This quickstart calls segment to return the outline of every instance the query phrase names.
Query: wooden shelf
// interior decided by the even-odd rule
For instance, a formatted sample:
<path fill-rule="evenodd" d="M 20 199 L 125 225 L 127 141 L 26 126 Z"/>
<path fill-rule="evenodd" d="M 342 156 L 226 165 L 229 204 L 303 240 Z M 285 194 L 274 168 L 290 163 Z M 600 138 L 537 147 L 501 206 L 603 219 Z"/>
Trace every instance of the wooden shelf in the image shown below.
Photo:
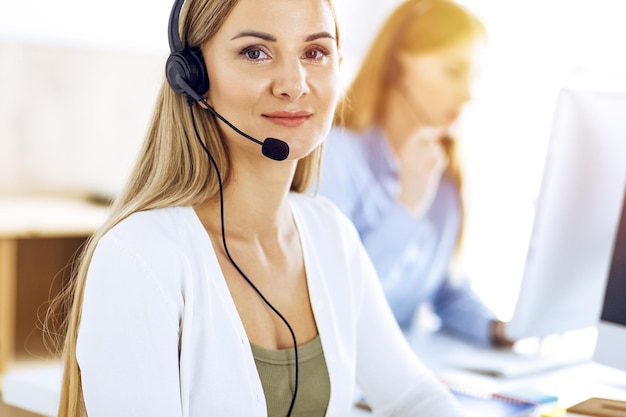
<path fill-rule="evenodd" d="M 44 341 L 42 328 L 50 301 L 70 279 L 73 259 L 87 239 L 106 219 L 108 208 L 75 198 L 52 196 L 0 196 L 0 378 L 10 364 L 17 359 L 39 359 L 46 360 L 52 357 Z"/>

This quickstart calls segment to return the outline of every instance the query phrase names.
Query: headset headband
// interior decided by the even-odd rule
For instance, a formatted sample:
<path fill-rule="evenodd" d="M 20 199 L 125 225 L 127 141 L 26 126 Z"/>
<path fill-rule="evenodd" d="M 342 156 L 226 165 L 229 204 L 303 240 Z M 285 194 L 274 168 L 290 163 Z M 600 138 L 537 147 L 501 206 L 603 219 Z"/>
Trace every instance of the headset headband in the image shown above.
<path fill-rule="evenodd" d="M 171 11 L 168 28 L 169 40 L 170 52 L 179 52 L 184 49 L 179 31 L 179 18 L 182 7 L 184 0 L 176 0 L 176 1 Z"/>
<path fill-rule="evenodd" d="M 186 38 L 183 45 L 179 30 L 179 19 L 184 0 L 176 0 L 171 11 L 168 28 L 168 36 L 171 53 L 166 63 L 166 76 L 169 83 L 172 88 L 176 93 L 184 95 L 195 100 L 200 100 L 203 95 L 208 91 L 209 85 L 208 76 L 200 48 L 188 48 Z"/>

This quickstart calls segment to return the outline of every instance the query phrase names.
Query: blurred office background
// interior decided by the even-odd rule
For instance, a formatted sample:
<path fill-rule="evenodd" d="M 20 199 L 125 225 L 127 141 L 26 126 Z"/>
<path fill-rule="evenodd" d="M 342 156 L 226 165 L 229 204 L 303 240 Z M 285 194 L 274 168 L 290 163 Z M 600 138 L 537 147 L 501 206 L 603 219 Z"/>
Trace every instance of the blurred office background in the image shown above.
<path fill-rule="evenodd" d="M 168 49 L 166 28 L 172 0 L 26 0 L 18 1 L 0 0 L 0 195 L 43 193 L 114 195 L 124 181 L 143 138 L 161 80 Z M 475 86 L 473 102 L 468 106 L 457 126 L 467 164 L 468 227 L 461 267 L 471 275 L 478 292 L 504 320 L 511 315 L 523 269 L 526 245 L 532 222 L 534 199 L 538 191 L 556 96 L 561 87 L 580 82 L 590 74 L 608 84 L 619 84 L 626 75 L 626 1 L 614 0 L 458 0 L 474 11 L 484 22 L 491 37 L 483 71 Z M 381 22 L 399 0 L 335 0 L 342 23 L 344 63 L 341 83 L 346 86 Z"/>

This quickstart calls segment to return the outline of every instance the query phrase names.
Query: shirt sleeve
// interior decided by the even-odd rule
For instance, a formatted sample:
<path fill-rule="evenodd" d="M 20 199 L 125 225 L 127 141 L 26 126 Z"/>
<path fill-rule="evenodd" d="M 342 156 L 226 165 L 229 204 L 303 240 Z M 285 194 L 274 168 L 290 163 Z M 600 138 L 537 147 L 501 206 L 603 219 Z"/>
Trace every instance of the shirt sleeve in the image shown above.
<path fill-rule="evenodd" d="M 179 323 L 172 302 L 168 301 L 155 278 L 156 274 L 145 260 L 124 245 L 121 240 L 105 236 L 99 243 L 90 265 L 85 288 L 77 348 L 77 357 L 81 373 L 83 394 L 87 412 L 90 417 L 130 416 L 143 417 L 178 417 L 182 416 L 178 364 Z"/>
<path fill-rule="evenodd" d="M 468 279 L 464 279 L 458 283 L 454 283 L 449 279 L 445 279 L 437 293 L 433 302 L 433 307 L 435 312 L 440 318 L 444 328 L 486 346 L 491 344 L 491 324 L 495 317 L 494 313 L 488 309 L 473 290 Z"/>

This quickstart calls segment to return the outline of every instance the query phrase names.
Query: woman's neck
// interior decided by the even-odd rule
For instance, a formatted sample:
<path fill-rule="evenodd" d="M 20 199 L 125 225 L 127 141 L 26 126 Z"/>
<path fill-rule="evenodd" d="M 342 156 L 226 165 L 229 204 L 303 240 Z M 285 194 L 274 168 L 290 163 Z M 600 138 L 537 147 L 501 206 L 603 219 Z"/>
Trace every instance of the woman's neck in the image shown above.
<path fill-rule="evenodd" d="M 291 162 L 277 162 L 268 160 L 266 164 L 247 164 L 239 162 L 232 170 L 230 180 L 223 190 L 224 223 L 229 235 L 236 239 L 240 238 L 253 240 L 261 238 L 266 239 L 271 236 L 275 236 L 293 224 L 287 198 L 295 168 L 295 161 L 290 168 Z M 210 234 L 221 234 L 220 194 L 216 194 L 214 197 L 197 206 L 196 211 L 202 214 L 201 218 Z"/>

